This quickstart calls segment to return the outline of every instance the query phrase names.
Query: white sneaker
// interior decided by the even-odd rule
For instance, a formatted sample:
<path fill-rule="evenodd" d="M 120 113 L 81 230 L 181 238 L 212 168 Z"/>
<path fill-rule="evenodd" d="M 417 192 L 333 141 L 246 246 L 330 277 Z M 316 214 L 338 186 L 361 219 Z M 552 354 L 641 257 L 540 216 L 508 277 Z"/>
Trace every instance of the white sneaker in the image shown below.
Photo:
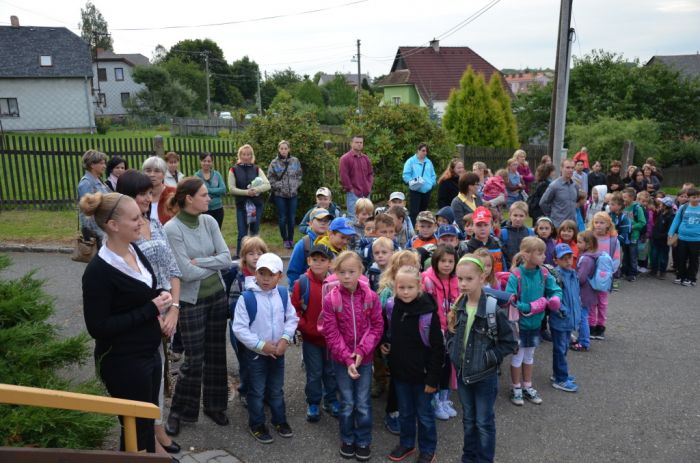
<path fill-rule="evenodd" d="M 454 407 L 453 401 L 447 400 L 441 403 L 443 408 L 447 413 L 450 417 L 456 417 L 458 413 Z"/>
<path fill-rule="evenodd" d="M 648 273 L 649 270 L 647 268 L 643 267 L 638 267 L 638 272 L 644 274 Z"/>
<path fill-rule="evenodd" d="M 447 421 L 450 417 L 450 416 L 443 406 L 443 403 L 438 400 L 434 399 L 433 402 L 434 410 L 435 414 L 435 418 L 440 420 Z"/>

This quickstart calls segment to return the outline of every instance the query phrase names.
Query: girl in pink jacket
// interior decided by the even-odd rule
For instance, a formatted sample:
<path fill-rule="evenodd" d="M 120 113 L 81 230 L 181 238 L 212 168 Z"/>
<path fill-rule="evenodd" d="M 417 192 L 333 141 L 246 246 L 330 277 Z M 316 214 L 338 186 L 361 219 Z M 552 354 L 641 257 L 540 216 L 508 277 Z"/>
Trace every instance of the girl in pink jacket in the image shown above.
<path fill-rule="evenodd" d="M 341 442 L 340 453 L 343 458 L 355 458 L 361 461 L 368 460 L 371 456 L 370 448 L 372 437 L 372 416 L 370 392 L 372 379 L 372 365 L 374 350 L 381 340 L 383 333 L 383 319 L 379 298 L 366 283 L 360 282 L 360 277 L 363 273 L 363 265 L 359 255 L 351 251 L 344 251 L 334 260 L 333 267 L 339 283 L 324 297 L 322 313 L 323 325 L 322 330 L 333 361 L 341 404 L 339 422 Z"/>

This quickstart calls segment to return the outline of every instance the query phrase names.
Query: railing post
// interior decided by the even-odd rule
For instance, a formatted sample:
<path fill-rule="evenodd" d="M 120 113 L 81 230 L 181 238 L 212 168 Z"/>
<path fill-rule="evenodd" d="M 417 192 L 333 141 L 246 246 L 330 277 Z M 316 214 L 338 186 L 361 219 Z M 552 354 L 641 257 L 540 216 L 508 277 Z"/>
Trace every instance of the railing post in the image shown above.
<path fill-rule="evenodd" d="M 461 144 L 457 144 L 456 147 L 459 157 L 462 161 L 463 164 L 466 170 L 467 163 L 466 160 L 466 156 L 465 145 Z"/>
<path fill-rule="evenodd" d="M 124 437 L 125 451 L 134 453 L 138 452 L 137 440 L 136 433 L 136 426 L 135 417 L 131 416 L 122 416 L 124 431 Z"/>
<path fill-rule="evenodd" d="M 623 144 L 622 155 L 622 168 L 621 172 L 626 172 L 629 166 L 634 164 L 634 156 L 635 150 L 634 143 L 630 140 L 625 140 Z"/>
<path fill-rule="evenodd" d="M 155 135 L 153 141 L 153 149 L 155 153 L 155 156 L 161 157 L 161 159 L 164 155 L 164 146 L 163 137 L 160 135 Z"/>

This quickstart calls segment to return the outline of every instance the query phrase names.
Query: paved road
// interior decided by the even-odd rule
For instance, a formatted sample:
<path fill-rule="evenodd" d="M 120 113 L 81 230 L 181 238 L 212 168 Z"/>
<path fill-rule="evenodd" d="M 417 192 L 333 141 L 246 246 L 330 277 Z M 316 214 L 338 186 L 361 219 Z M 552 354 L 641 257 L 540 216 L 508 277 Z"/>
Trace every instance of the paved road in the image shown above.
<path fill-rule="evenodd" d="M 497 411 L 497 460 L 524 463 L 559 461 L 662 462 L 700 462 L 700 402 L 697 394 L 700 375 L 697 369 L 700 350 L 696 344 L 700 330 L 700 290 L 673 285 L 669 282 L 641 277 L 636 283 L 623 283 L 622 290 L 611 295 L 608 335 L 606 341 L 594 341 L 592 352 L 570 354 L 571 371 L 577 375 L 580 392 L 571 394 L 551 389 L 547 379 L 551 372 L 551 344 L 545 343 L 536 353 L 535 382 L 545 401 L 540 407 L 526 403 L 522 408 L 513 407 L 507 400 L 508 372 L 501 377 Z M 177 441 L 198 450 L 224 449 L 246 462 L 341 461 L 337 454 L 338 434 L 336 420 L 325 415 L 318 424 L 306 424 L 302 372 L 299 366 L 300 348 L 292 347 L 287 355 L 286 396 L 289 421 L 296 434 L 292 440 L 277 439 L 274 444 L 266 446 L 255 443 L 247 433 L 245 410 L 236 402 L 230 402 L 229 413 L 233 425 L 221 428 L 202 415 L 198 424 L 185 426 Z M 67 255 L 13 253 L 14 265 L 5 274 L 16 276 L 32 268 L 39 268 L 38 276 L 48 279 L 46 289 L 57 299 L 54 320 L 63 333 L 74 334 L 83 330 L 80 279 L 84 265 L 71 262 Z M 461 450 L 461 423 L 459 418 L 438 424 L 439 438 L 438 456 L 442 461 L 458 461 Z M 374 461 L 381 461 L 397 440 L 381 426 L 383 403 L 375 400 Z M 93 372 L 89 363 L 80 370 L 80 377 L 89 377 Z M 235 372 L 235 358 L 229 354 L 229 370 Z"/>

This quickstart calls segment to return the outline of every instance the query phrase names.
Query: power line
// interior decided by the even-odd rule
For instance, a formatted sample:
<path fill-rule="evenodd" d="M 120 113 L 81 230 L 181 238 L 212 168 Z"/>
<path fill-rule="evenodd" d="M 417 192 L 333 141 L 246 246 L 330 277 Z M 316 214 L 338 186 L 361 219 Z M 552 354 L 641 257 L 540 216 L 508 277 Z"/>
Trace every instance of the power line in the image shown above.
<path fill-rule="evenodd" d="M 369 1 L 370 0 L 357 0 L 346 3 L 327 7 L 280 15 L 275 15 L 243 20 L 221 22 L 217 23 L 211 23 L 195 25 L 181 25 L 154 27 L 138 28 L 111 28 L 115 31 L 145 31 L 160 30 L 177 29 L 192 28 L 213 27 L 249 23 L 265 21 L 290 17 L 312 14 L 345 7 Z"/>

